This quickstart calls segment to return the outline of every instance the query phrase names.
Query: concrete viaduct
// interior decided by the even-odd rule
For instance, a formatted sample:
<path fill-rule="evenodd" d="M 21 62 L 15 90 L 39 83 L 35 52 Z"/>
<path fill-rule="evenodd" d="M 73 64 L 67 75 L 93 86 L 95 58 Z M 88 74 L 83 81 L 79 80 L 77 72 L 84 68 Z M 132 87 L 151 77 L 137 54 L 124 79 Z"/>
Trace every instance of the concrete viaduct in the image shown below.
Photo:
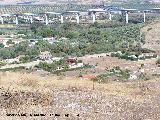
<path fill-rule="evenodd" d="M 155 13 L 160 12 L 160 8 L 154 8 L 147 10 L 130 9 L 105 9 L 99 8 L 97 9 L 90 9 L 87 11 L 68 11 L 59 13 L 55 12 L 48 12 L 40 13 L 34 14 L 36 13 L 31 13 L 15 14 L 17 13 L 11 14 L 12 13 L 6 14 L 1 14 L 0 17 L 1 24 L 5 24 L 4 19 L 7 18 L 11 18 L 9 17 L 15 18 L 15 22 L 14 22 L 17 26 L 19 23 L 19 18 L 22 18 L 26 20 L 30 21 L 30 23 L 33 23 L 33 18 L 41 16 L 45 17 L 44 18 L 45 23 L 47 26 L 50 22 L 49 19 L 49 15 L 55 15 L 60 17 L 59 21 L 62 23 L 64 23 L 64 15 L 69 14 L 69 15 L 72 14 L 76 15 L 76 23 L 79 24 L 80 22 L 80 15 L 85 12 L 86 13 L 89 15 L 87 16 L 91 15 L 92 17 L 92 23 L 95 23 L 96 21 L 96 13 L 100 12 L 103 13 L 107 13 L 108 15 L 108 19 L 111 20 L 112 20 L 112 14 L 118 13 L 120 14 L 124 13 L 126 18 L 126 22 L 127 24 L 129 20 L 128 17 L 129 19 L 129 14 L 127 13 L 132 12 L 144 13 L 143 14 L 143 22 L 146 22 L 146 13 L 149 12 Z"/>

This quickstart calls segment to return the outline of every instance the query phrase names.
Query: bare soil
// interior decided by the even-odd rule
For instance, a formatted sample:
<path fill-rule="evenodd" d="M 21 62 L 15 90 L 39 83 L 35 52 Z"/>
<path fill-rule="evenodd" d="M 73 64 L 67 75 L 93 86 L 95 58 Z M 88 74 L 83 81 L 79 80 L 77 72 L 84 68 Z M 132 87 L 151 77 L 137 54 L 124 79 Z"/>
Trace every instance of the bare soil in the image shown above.
<path fill-rule="evenodd" d="M 80 58 L 79 59 L 83 61 L 85 64 L 89 64 L 95 66 L 95 68 L 91 68 L 79 70 L 70 71 L 63 73 L 64 75 L 69 76 L 79 76 L 80 74 L 84 75 L 91 74 L 95 75 L 103 73 L 108 69 L 112 69 L 114 67 L 118 66 L 123 69 L 127 69 L 131 71 L 131 72 L 138 71 L 142 63 L 143 65 L 144 63 L 144 69 L 145 73 L 156 74 L 160 73 L 160 66 L 159 68 L 156 64 L 156 60 L 158 59 L 151 59 L 139 61 L 133 61 L 121 59 L 115 58 L 117 57 L 101 56 L 100 54 L 98 55 L 87 55 Z"/>

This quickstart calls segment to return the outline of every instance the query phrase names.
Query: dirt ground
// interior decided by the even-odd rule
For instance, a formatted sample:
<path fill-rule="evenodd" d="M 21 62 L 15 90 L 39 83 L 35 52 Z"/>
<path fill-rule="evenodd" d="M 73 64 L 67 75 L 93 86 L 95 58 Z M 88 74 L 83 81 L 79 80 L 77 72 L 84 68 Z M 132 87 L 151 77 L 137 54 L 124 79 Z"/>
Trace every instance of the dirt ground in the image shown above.
<path fill-rule="evenodd" d="M 27 73 L 21 73 L 1 72 L 0 75 L 0 111 L 1 120 L 50 120 L 113 120 L 156 120 L 160 119 L 160 104 L 159 100 L 160 92 L 160 79 L 158 78 L 153 80 L 145 81 L 137 81 L 124 83 L 118 82 L 114 82 L 106 84 L 102 84 L 94 83 L 92 81 L 81 79 L 74 77 L 52 76 L 54 75 L 40 76 L 39 74 Z M 26 113 L 26 116 L 11 116 L 6 116 L 7 113 L 10 114 Z M 34 117 L 29 114 L 39 114 L 42 113 L 47 115 L 42 117 L 38 116 Z M 58 117 L 54 114 L 59 114 L 62 115 Z M 69 114 L 69 117 L 65 117 L 65 114 Z"/>
<path fill-rule="evenodd" d="M 90 63 L 88 64 L 95 66 L 95 68 L 91 68 L 79 70 L 72 71 L 68 71 L 64 73 L 67 76 L 79 76 L 80 74 L 85 75 L 89 74 L 93 74 L 95 75 L 103 73 L 108 69 L 112 69 L 114 67 L 118 66 L 123 69 L 127 69 L 131 71 L 131 72 L 138 71 L 138 70 L 142 63 L 143 65 L 144 63 L 144 71 L 147 73 L 153 74 L 157 74 L 160 73 L 160 66 L 159 68 L 156 64 L 156 60 L 158 59 L 151 59 L 140 61 L 128 61 L 123 59 L 119 59 L 115 57 L 104 56 L 104 54 L 98 54 L 96 55 L 87 55 L 80 58 L 79 59 L 83 61 L 86 64 Z"/>

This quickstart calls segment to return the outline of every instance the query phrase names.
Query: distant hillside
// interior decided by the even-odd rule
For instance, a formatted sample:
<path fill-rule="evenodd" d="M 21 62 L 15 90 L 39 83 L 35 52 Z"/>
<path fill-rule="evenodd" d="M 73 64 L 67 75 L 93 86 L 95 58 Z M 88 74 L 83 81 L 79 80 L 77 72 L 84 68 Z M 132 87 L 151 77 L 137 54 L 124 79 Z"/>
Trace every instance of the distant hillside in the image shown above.
<path fill-rule="evenodd" d="M 67 3 L 71 3 L 86 4 L 99 4 L 114 3 L 160 3 L 160 0 L 0 0 L 0 4 L 28 4 L 26 5 L 31 4 L 56 4 Z"/>
<path fill-rule="evenodd" d="M 83 4 L 91 3 L 95 3 L 99 4 L 100 2 L 99 0 L 98 2 L 95 0 L 1 0 L 0 3 L 1 4 L 54 4 L 61 3 L 59 4 L 64 3 L 85 3 Z"/>

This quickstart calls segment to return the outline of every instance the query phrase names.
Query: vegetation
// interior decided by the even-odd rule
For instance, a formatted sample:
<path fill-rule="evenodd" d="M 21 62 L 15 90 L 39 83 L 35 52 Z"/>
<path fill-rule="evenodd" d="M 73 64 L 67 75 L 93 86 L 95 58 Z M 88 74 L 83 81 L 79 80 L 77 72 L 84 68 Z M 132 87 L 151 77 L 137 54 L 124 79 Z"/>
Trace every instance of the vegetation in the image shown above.
<path fill-rule="evenodd" d="M 0 49 L 3 48 L 4 48 L 4 44 L 2 43 L 0 43 Z"/>
<path fill-rule="evenodd" d="M 60 69 L 60 71 L 62 67 L 63 69 L 63 70 L 67 71 L 69 69 L 69 65 L 65 63 L 66 62 L 62 59 L 58 61 L 53 61 L 52 63 L 42 62 L 39 63 L 36 67 L 44 70 L 49 72 L 53 72 L 57 70 L 58 66 Z"/>
<path fill-rule="evenodd" d="M 6 65 L 6 63 L 2 61 L 0 61 L 0 67 Z"/>
<path fill-rule="evenodd" d="M 33 36 L 31 37 L 36 38 L 40 39 L 34 46 L 29 46 L 30 43 L 28 41 L 22 42 L 9 48 L 4 48 L 0 49 L 0 55 L 1 59 L 12 58 L 13 58 L 20 55 L 25 55 L 29 56 L 31 60 L 35 59 L 40 53 L 42 51 L 46 51 L 46 50 L 50 52 L 55 56 L 65 56 L 69 55 L 78 56 L 82 56 L 86 54 L 102 53 L 103 52 L 116 51 L 120 50 L 121 51 L 129 51 L 133 50 L 136 52 L 138 52 L 142 50 L 138 44 L 143 42 L 144 41 L 144 37 L 140 32 L 140 28 L 144 25 L 138 24 L 132 24 L 123 26 L 121 22 L 109 22 L 105 24 L 103 23 L 97 23 L 90 25 L 79 25 L 72 23 L 67 23 L 58 25 L 48 26 L 41 25 L 40 23 L 33 23 L 31 26 L 31 31 L 33 31 L 27 35 L 29 36 Z M 42 40 L 40 38 L 44 38 L 45 37 L 55 37 L 56 41 L 58 41 L 51 45 L 48 41 Z M 61 39 L 63 38 L 68 38 L 65 40 Z"/>
<path fill-rule="evenodd" d="M 52 63 L 50 64 L 46 62 L 41 62 L 35 67 L 40 68 L 46 71 L 51 72 L 55 71 L 57 68 L 57 64 L 56 63 Z"/>
<path fill-rule="evenodd" d="M 121 69 L 121 68 L 117 66 L 117 67 L 112 68 L 114 69 L 109 70 L 105 73 L 99 75 L 92 79 L 94 82 L 103 83 L 107 83 L 112 80 L 112 81 L 116 80 L 119 81 L 123 81 L 123 82 L 127 80 L 128 80 L 128 79 L 130 76 L 130 71 L 127 69 Z M 113 79 L 116 78 L 118 79 Z"/>
<path fill-rule="evenodd" d="M 160 60 L 159 58 L 156 62 L 157 65 L 160 65 Z"/>
<path fill-rule="evenodd" d="M 146 55 L 140 56 L 142 54 L 134 52 L 122 51 L 123 52 L 119 51 L 121 52 L 111 53 L 111 57 L 118 57 L 120 59 L 124 59 L 133 61 L 142 60 L 154 58 L 158 57 L 157 56 L 157 54 L 150 55 Z M 142 52 L 143 54 L 143 51 Z"/>

